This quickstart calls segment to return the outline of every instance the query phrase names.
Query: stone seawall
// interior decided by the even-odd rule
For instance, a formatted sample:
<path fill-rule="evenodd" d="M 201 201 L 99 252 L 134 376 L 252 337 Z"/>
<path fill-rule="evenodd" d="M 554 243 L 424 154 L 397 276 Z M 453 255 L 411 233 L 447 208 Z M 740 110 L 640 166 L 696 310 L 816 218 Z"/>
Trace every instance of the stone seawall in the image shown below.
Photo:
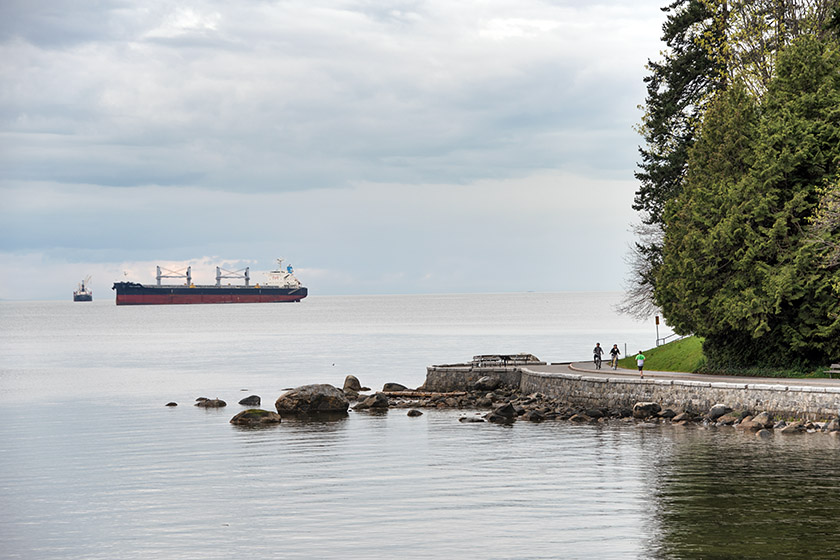
<path fill-rule="evenodd" d="M 724 404 L 737 411 L 764 411 L 780 417 L 795 417 L 813 420 L 837 416 L 840 411 L 840 387 L 796 386 L 794 380 L 776 384 L 757 384 L 623 377 L 603 377 L 585 374 L 551 373 L 531 371 L 527 367 L 497 368 L 475 368 L 467 366 L 433 366 L 428 368 L 425 389 L 435 391 L 461 391 L 470 389 L 470 385 L 484 375 L 498 376 L 504 384 L 525 394 L 538 393 L 562 399 L 572 405 L 586 407 L 631 408 L 637 402 L 657 402 L 662 408 L 698 413 L 708 411 L 714 404 Z"/>
<path fill-rule="evenodd" d="M 427 368 L 427 378 L 421 389 L 429 391 L 441 392 L 462 391 L 469 391 L 475 382 L 483 376 L 492 376 L 497 378 L 507 387 L 518 389 L 521 385 L 522 370 L 517 367 L 479 367 L 467 365 L 454 365 L 450 366 L 431 366 Z"/>

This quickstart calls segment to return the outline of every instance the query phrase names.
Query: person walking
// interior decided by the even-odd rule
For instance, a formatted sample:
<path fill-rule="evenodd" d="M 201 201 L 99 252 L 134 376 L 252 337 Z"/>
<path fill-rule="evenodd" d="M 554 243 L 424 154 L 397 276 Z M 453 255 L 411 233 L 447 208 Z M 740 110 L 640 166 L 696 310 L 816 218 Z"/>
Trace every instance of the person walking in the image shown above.
<path fill-rule="evenodd" d="M 644 355 L 641 350 L 640 350 L 636 356 L 635 357 L 640 375 L 640 378 L 644 378 L 643 370 L 645 359 L 646 359 Z"/>

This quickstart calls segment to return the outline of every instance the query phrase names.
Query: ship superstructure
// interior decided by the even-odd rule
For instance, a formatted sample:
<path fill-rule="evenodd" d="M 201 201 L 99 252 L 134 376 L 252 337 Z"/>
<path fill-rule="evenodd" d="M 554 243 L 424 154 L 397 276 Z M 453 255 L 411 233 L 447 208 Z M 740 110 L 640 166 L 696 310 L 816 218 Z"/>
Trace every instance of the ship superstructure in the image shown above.
<path fill-rule="evenodd" d="M 157 266 L 156 285 L 146 285 L 133 282 L 117 282 L 112 286 L 116 293 L 116 305 L 155 305 L 178 304 L 229 303 L 299 302 L 308 295 L 308 291 L 293 274 L 291 265 L 284 270 L 282 266 L 282 259 L 277 259 L 278 265 L 276 269 L 269 272 L 267 281 L 262 284 L 251 285 L 250 267 L 235 271 L 228 271 L 216 266 L 216 285 L 195 285 L 192 280 L 191 267 L 187 267 L 184 271 L 170 271 Z M 162 279 L 183 278 L 185 283 L 176 285 L 164 285 Z M 238 279 L 244 281 L 244 285 L 222 284 L 222 280 Z"/>

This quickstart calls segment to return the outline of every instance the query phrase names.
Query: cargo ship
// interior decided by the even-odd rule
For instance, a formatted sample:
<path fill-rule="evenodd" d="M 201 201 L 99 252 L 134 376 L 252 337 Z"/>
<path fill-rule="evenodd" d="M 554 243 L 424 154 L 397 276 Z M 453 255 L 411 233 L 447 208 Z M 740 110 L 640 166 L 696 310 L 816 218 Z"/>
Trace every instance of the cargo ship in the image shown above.
<path fill-rule="evenodd" d="M 77 289 L 73 293 L 73 302 L 89 302 L 93 300 L 93 292 L 86 287 L 90 280 L 90 275 L 83 280 L 79 284 Z"/>
<path fill-rule="evenodd" d="M 116 291 L 116 305 L 149 305 L 243 303 L 298 302 L 308 295 L 308 291 L 294 275 L 292 266 L 282 267 L 282 259 L 278 259 L 277 269 L 269 272 L 267 282 L 251 285 L 249 268 L 233 272 L 216 267 L 216 285 L 196 285 L 192 283 L 191 267 L 187 267 L 185 274 L 166 270 L 167 274 L 162 273 L 161 266 L 157 266 L 156 285 L 148 285 L 132 282 L 115 282 L 112 288 Z M 171 285 L 161 284 L 164 278 L 185 278 L 185 284 Z M 222 285 L 222 279 L 244 279 L 244 285 Z"/>

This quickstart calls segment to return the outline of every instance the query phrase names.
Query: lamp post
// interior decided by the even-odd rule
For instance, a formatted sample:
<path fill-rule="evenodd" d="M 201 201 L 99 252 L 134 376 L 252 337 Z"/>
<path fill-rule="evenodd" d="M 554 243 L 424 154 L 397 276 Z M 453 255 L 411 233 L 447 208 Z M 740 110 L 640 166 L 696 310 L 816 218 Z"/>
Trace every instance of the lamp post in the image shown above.
<path fill-rule="evenodd" d="M 656 346 L 658 347 L 660 342 L 659 331 L 659 329 L 660 319 L 658 315 L 655 316 L 656 334 Z"/>

